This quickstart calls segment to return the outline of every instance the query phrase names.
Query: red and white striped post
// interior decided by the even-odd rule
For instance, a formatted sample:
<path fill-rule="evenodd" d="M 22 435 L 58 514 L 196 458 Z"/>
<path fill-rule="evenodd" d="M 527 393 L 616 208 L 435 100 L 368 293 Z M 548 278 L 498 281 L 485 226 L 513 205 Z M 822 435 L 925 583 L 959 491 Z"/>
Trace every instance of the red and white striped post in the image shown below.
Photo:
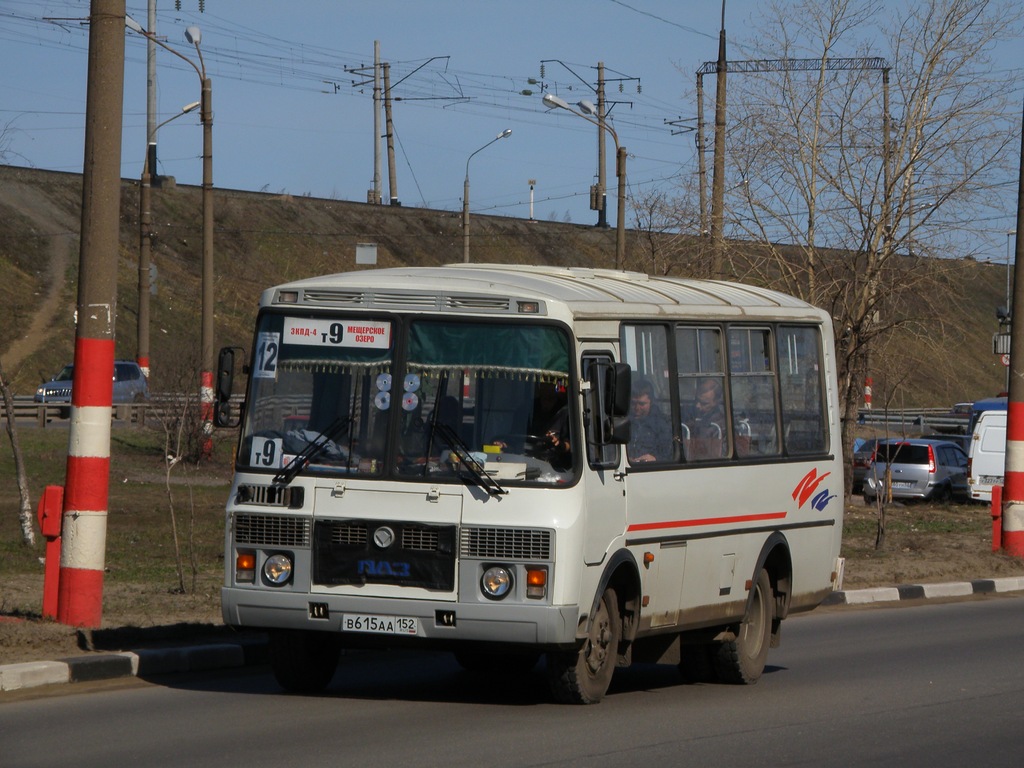
<path fill-rule="evenodd" d="M 110 438 L 115 347 L 114 334 L 119 253 L 120 173 L 124 71 L 125 0 L 91 0 L 90 19 L 77 314 L 71 417 L 63 508 L 57 620 L 73 626 L 99 627 L 102 615 L 102 593 L 109 494 Z"/>
<path fill-rule="evenodd" d="M 1018 198 L 1011 333 L 1005 476 L 1003 493 L 1002 536 L 1002 545 L 1005 553 L 1024 558 L 1024 269 L 1021 264 L 1024 260 L 1024 133 L 1022 133 L 1019 163 Z"/>
<path fill-rule="evenodd" d="M 57 618 L 59 622 L 75 626 L 99 627 L 102 615 L 103 574 L 105 565 L 106 528 L 109 500 L 110 436 L 112 409 L 112 373 L 114 369 L 114 339 L 87 339 L 80 336 L 76 341 L 70 432 L 64 500 Z"/>
<path fill-rule="evenodd" d="M 865 378 L 864 395 L 864 408 L 870 410 L 872 407 L 872 393 L 873 379 L 870 375 Z"/>

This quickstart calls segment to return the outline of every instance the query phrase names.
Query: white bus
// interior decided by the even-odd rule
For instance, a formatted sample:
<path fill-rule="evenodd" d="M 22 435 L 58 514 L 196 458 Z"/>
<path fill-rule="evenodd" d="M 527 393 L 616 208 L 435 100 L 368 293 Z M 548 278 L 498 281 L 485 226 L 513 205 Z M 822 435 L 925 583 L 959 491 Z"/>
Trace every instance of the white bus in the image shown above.
<path fill-rule="evenodd" d="M 342 648 L 416 647 L 449 649 L 467 670 L 531 670 L 542 656 L 553 696 L 562 702 L 593 703 L 604 697 L 614 669 L 638 661 L 676 664 L 685 678 L 755 683 L 788 615 L 811 610 L 835 587 L 842 526 L 843 483 L 832 328 L 828 314 L 788 295 L 750 286 L 593 269 L 462 264 L 435 268 L 397 268 L 346 273 L 291 282 L 263 292 L 256 326 L 233 485 L 227 509 L 223 618 L 228 625 L 269 630 L 271 670 L 286 690 L 317 691 L 330 684 Z M 217 396 L 230 395 L 232 362 L 223 358 Z"/>

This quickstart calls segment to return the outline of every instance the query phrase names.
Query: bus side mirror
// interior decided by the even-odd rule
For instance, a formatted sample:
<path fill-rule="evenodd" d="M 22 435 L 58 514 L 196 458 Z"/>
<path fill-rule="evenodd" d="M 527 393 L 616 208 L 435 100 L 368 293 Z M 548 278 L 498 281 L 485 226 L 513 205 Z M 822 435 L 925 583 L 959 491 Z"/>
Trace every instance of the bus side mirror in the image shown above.
<path fill-rule="evenodd" d="M 240 417 L 233 420 L 230 401 L 233 389 L 236 350 L 243 351 L 238 347 L 224 347 L 219 351 L 215 393 L 215 399 L 214 422 L 217 427 L 234 427 L 240 423 Z"/>
<path fill-rule="evenodd" d="M 603 401 L 605 409 L 604 417 L 603 442 L 614 444 L 627 444 L 630 438 L 630 425 L 629 421 L 631 390 L 631 368 L 625 363 L 614 363 L 606 369 L 605 384 L 606 395 Z"/>

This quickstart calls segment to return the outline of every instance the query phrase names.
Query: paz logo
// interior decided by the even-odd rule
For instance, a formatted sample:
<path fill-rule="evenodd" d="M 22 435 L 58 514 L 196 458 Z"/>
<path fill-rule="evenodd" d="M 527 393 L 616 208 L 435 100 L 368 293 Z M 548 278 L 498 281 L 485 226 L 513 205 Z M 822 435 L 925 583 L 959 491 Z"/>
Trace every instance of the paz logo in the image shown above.
<path fill-rule="evenodd" d="M 810 498 L 812 508 L 821 512 L 831 499 L 835 498 L 835 494 L 830 494 L 827 488 L 814 495 L 818 487 L 831 473 L 826 472 L 818 476 L 817 470 L 812 468 L 799 482 L 792 493 L 792 498 L 797 501 L 798 507 L 802 507 Z"/>

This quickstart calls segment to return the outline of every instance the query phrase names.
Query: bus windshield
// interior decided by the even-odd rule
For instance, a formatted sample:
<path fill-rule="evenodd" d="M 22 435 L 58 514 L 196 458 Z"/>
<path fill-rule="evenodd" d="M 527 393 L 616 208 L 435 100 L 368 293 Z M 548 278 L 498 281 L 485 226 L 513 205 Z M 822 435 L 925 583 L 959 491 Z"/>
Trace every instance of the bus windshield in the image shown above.
<path fill-rule="evenodd" d="M 569 397 L 570 347 L 566 331 L 551 325 L 358 316 L 302 317 L 266 312 L 259 319 L 251 370 L 251 384 L 238 460 L 240 468 L 272 472 L 278 482 L 289 482 L 298 474 L 351 474 L 413 480 L 420 478 L 477 482 L 568 484 L 574 477 L 573 399 Z"/>

